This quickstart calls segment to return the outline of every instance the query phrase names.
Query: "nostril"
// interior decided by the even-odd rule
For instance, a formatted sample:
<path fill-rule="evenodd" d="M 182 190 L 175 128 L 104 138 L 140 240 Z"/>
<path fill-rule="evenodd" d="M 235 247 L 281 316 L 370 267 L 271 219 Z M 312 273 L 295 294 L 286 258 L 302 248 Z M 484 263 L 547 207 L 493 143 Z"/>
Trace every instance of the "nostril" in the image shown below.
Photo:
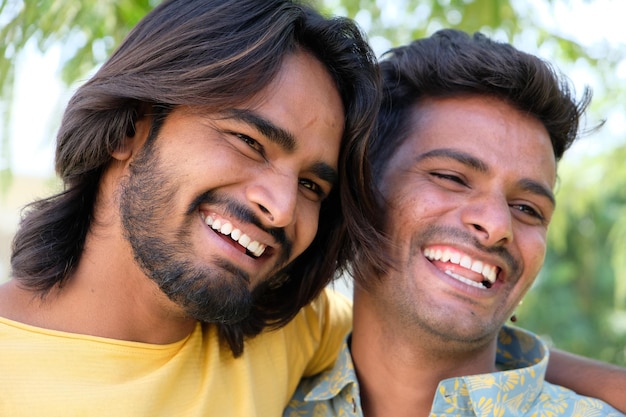
<path fill-rule="evenodd" d="M 484 238 L 489 239 L 490 235 L 490 234 L 486 228 L 478 224 L 472 224 L 472 226 L 477 232 L 481 234 L 481 236 L 484 236 Z"/>
<path fill-rule="evenodd" d="M 274 220 L 273 216 L 269 210 L 262 205 L 259 205 L 260 210 L 267 216 L 270 221 L 272 221 Z"/>
<path fill-rule="evenodd" d="M 482 232 L 486 232 L 486 230 L 481 226 L 477 224 L 473 224 L 472 226 L 478 231 Z"/>

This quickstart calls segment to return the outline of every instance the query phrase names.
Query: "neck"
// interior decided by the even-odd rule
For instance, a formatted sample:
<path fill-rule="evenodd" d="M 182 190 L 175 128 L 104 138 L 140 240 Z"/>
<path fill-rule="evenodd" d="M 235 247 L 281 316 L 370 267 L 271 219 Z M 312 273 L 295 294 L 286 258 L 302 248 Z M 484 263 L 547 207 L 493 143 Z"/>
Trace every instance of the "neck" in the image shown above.
<path fill-rule="evenodd" d="M 495 354 L 496 342 L 495 338 L 486 346 L 468 346 L 464 349 L 459 346 L 452 346 L 438 336 L 430 334 L 416 326 L 410 327 L 396 318 L 391 318 L 378 309 L 375 298 L 362 290 L 356 289 L 354 300 L 354 324 L 352 338 L 351 351 L 359 381 L 363 411 L 366 417 L 375 417 L 393 415 L 398 417 L 411 416 L 428 416 L 440 381 L 449 378 L 495 371 Z"/>
<path fill-rule="evenodd" d="M 130 257 L 124 244 L 120 241 L 117 248 L 109 247 L 106 257 L 91 248 L 89 237 L 85 250 L 76 269 L 62 286 L 56 286 L 43 297 L 32 291 L 23 287 L 14 279 L 0 287 L 0 315 L 19 322 L 47 329 L 114 339 L 156 344 L 164 344 L 176 342 L 187 336 L 194 328 L 196 321 L 185 316 L 178 306 L 168 299 L 150 279 L 141 272 L 131 259 L 127 263 L 123 261 L 124 257 Z"/>

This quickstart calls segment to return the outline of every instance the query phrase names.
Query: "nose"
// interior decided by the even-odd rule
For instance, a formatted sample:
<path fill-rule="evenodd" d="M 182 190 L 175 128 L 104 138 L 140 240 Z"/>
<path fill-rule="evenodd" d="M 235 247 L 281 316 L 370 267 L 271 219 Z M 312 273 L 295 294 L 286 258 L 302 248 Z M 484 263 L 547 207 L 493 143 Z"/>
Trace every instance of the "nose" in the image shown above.
<path fill-rule="evenodd" d="M 295 217 L 298 188 L 298 181 L 297 177 L 290 174 L 272 172 L 259 175 L 255 180 L 247 189 L 247 198 L 252 204 L 256 213 L 268 226 L 277 227 L 285 227 L 291 224 L 295 221 Z"/>
<path fill-rule="evenodd" d="M 505 197 L 500 195 L 495 195 L 489 196 L 481 195 L 462 208 L 462 220 L 471 233 L 475 235 L 484 246 L 503 246 L 513 241 L 513 232 L 512 215 L 507 201 Z"/>

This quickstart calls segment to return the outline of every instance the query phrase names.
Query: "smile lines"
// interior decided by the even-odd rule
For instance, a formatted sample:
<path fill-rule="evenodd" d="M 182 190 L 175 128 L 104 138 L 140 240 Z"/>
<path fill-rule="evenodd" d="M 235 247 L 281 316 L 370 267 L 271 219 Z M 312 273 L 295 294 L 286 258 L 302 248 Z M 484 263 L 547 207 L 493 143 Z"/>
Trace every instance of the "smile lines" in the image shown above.
<path fill-rule="evenodd" d="M 257 241 L 254 241 L 247 235 L 240 230 L 236 228 L 227 220 L 215 218 L 214 215 L 209 215 L 205 217 L 203 213 L 202 216 L 205 223 L 214 230 L 224 235 L 229 237 L 251 253 L 255 257 L 260 257 L 264 252 L 267 246 Z"/>
<path fill-rule="evenodd" d="M 454 278 L 469 285 L 479 288 L 490 288 L 496 280 L 498 269 L 496 266 L 484 263 L 473 259 L 469 256 L 460 252 L 452 250 L 449 248 L 438 248 L 430 247 L 424 249 L 424 256 L 432 261 L 440 261 L 458 265 L 464 268 L 472 271 L 481 274 L 484 279 L 480 282 L 475 281 L 448 270 L 443 272 Z"/>

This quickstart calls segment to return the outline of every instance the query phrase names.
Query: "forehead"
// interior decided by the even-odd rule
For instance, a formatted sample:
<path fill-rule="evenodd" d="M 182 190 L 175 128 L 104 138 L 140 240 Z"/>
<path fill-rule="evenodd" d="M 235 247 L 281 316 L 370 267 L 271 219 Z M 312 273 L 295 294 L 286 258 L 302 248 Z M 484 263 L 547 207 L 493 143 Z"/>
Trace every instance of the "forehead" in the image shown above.
<path fill-rule="evenodd" d="M 270 84 L 249 101 L 240 106 L 253 109 L 264 117 L 291 134 L 297 142 L 297 148 L 307 147 L 322 148 L 330 153 L 337 153 L 343 136 L 345 116 L 342 100 L 334 80 L 324 64 L 308 52 L 302 51 L 298 51 L 285 57 L 282 67 Z"/>
<path fill-rule="evenodd" d="M 453 149 L 476 156 L 489 166 L 514 167 L 528 171 L 538 170 L 546 176 L 551 188 L 554 184 L 556 173 L 556 162 L 550 138 L 543 124 L 533 116 L 522 113 L 506 102 L 496 98 L 480 96 L 464 96 L 445 98 L 426 98 L 412 108 L 406 139 L 399 145 L 391 159 L 389 167 L 403 163 L 412 163 L 417 155 L 436 149 Z"/>

